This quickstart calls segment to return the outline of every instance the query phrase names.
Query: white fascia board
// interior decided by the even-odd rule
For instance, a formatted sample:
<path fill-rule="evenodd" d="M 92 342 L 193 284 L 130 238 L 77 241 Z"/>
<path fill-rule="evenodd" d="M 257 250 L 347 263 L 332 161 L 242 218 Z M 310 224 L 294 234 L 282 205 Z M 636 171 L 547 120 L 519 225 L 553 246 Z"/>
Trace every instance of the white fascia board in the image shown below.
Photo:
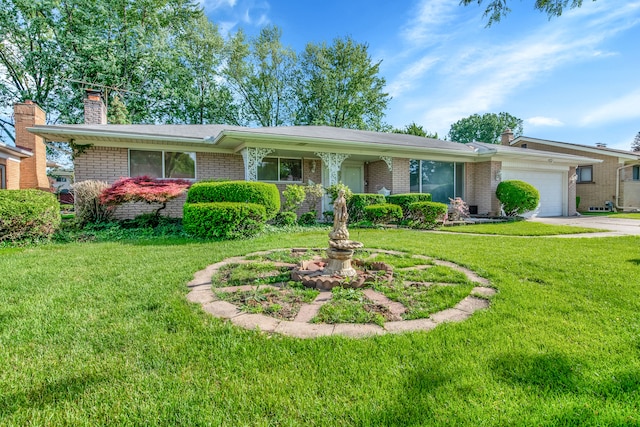
<path fill-rule="evenodd" d="M 333 152 L 337 153 L 385 156 L 404 158 L 429 159 L 429 155 L 438 156 L 447 156 L 462 159 L 467 162 L 472 161 L 479 155 L 471 150 L 466 153 L 462 151 L 433 148 L 407 147 L 395 145 L 374 144 L 369 142 L 359 141 L 340 140 L 312 137 L 251 133 L 229 130 L 224 130 L 216 137 L 213 144 L 218 145 L 226 138 L 242 139 L 233 149 L 236 153 L 248 147 L 280 148 L 305 152 Z"/>
<path fill-rule="evenodd" d="M 176 142 L 196 144 L 205 144 L 202 138 L 153 135 L 136 133 L 118 132 L 93 130 L 71 129 L 67 129 L 61 128 L 54 131 L 51 129 L 43 129 L 31 127 L 26 129 L 32 133 L 42 136 L 51 135 L 61 135 L 65 137 L 67 141 L 71 139 L 81 139 L 85 140 L 93 138 L 104 138 L 123 139 L 149 141 L 170 142 Z"/>
<path fill-rule="evenodd" d="M 522 136 L 519 136 L 509 143 L 513 145 L 519 142 L 529 142 L 552 146 L 559 148 L 572 149 L 600 155 L 605 155 L 615 157 L 617 157 L 628 160 L 640 160 L 640 155 L 629 154 L 607 150 L 606 148 L 602 149 L 595 147 L 591 147 L 579 144 L 547 140 Z"/>

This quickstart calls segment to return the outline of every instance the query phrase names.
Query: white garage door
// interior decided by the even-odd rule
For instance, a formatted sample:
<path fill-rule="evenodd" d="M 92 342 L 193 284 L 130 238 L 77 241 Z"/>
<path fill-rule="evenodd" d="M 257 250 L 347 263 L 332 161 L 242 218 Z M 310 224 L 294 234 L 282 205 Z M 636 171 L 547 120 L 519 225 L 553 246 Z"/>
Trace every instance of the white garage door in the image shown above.
<path fill-rule="evenodd" d="M 563 173 L 551 171 L 531 171 L 512 169 L 502 169 L 502 180 L 519 180 L 524 181 L 534 186 L 540 192 L 540 204 L 538 210 L 537 215 L 542 217 L 559 216 L 563 216 L 563 197 L 564 191 L 569 191 L 563 188 Z"/>

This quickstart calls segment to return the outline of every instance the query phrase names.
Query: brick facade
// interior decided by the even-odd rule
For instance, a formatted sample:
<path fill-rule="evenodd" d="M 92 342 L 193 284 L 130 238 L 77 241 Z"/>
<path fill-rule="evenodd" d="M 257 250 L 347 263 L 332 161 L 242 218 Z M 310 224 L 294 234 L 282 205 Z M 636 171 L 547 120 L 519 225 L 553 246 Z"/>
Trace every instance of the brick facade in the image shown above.
<path fill-rule="evenodd" d="M 46 148 L 42 138 L 33 134 L 29 133 L 26 129 L 35 125 L 44 125 L 46 117 L 44 111 L 37 105 L 31 101 L 27 101 L 14 105 L 15 130 L 15 142 L 16 146 L 31 151 L 34 156 L 23 158 L 20 163 L 19 182 L 19 188 L 37 188 L 46 191 L 50 191 L 49 182 L 46 172 Z M 15 172 L 12 171 L 12 180 L 15 179 Z"/>
<path fill-rule="evenodd" d="M 83 101 L 84 105 L 84 124 L 107 124 L 107 112 L 105 104 L 104 104 L 101 91 L 88 89 L 86 95 Z"/>
<path fill-rule="evenodd" d="M 0 159 L 0 164 L 4 165 L 5 171 L 5 185 L 6 189 L 16 190 L 20 188 L 20 162 L 16 160 L 12 159 Z"/>
<path fill-rule="evenodd" d="M 367 184 L 364 191 L 372 193 L 376 193 L 384 188 L 391 191 L 393 187 L 392 176 L 392 171 L 390 171 L 386 162 L 379 160 L 380 161 L 369 162 L 365 167 L 365 180 Z M 399 163 L 395 158 L 392 167 L 394 167 Z"/>
<path fill-rule="evenodd" d="M 496 189 L 500 181 L 496 179 L 496 175 L 501 168 L 501 162 L 491 161 L 486 162 L 470 163 L 465 164 L 465 202 L 470 206 L 477 206 L 477 213 L 481 215 L 498 215 L 500 212 L 500 203 L 495 195 Z"/>
<path fill-rule="evenodd" d="M 406 158 L 393 158 L 393 166 L 391 184 L 391 188 L 389 188 L 392 194 L 404 194 L 410 192 L 410 159 Z"/>
<path fill-rule="evenodd" d="M 591 165 L 592 169 L 592 182 L 579 182 L 575 184 L 575 193 L 572 199 L 570 194 L 570 200 L 575 200 L 575 196 L 580 196 L 580 200 L 579 211 L 586 211 L 591 207 L 604 207 L 606 201 L 616 202 L 615 197 L 616 191 L 617 169 L 623 165 L 615 154 L 607 153 L 600 154 L 592 152 L 585 153 L 584 151 L 562 147 L 558 147 L 546 144 L 542 144 L 530 141 L 520 141 L 514 145 L 518 147 L 525 143 L 527 149 L 541 150 L 565 154 L 579 155 L 602 160 L 602 163 L 595 163 Z M 624 205 L 624 200 L 621 196 L 621 200 L 616 201 L 621 205 Z M 624 188 L 621 188 L 621 195 Z"/>

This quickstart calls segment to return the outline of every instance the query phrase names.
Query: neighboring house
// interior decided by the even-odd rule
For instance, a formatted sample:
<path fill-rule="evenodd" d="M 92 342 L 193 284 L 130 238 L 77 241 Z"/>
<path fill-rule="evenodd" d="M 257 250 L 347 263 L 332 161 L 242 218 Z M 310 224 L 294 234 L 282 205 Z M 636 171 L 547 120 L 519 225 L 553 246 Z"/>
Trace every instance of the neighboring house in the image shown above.
<path fill-rule="evenodd" d="M 49 183 L 46 173 L 46 149 L 42 138 L 26 131 L 26 128 L 45 124 L 45 114 L 37 105 L 30 101 L 14 105 L 14 112 L 16 135 L 15 146 L 10 146 L 0 142 L 0 189 L 21 189 L 36 188 L 49 191 Z"/>
<path fill-rule="evenodd" d="M 71 192 L 71 187 L 74 182 L 74 172 L 75 171 L 57 167 L 52 169 L 48 173 L 49 178 L 50 176 L 51 186 L 55 193 L 62 194 Z"/>
<path fill-rule="evenodd" d="M 500 205 L 494 194 L 500 179 L 535 176 L 549 176 L 548 183 L 541 191 L 540 216 L 575 215 L 575 183 L 571 181 L 577 166 L 593 164 L 593 159 L 574 155 L 522 149 L 508 146 L 478 143 L 464 144 L 401 134 L 372 132 L 322 126 L 250 128 L 222 125 L 106 125 L 104 106 L 99 96 L 91 91 L 85 100 L 85 125 L 32 126 L 28 131 L 52 141 L 73 141 L 79 145 L 87 145 L 86 150 L 74 160 L 75 182 L 91 179 L 113 182 L 121 177 L 147 175 L 164 178 L 256 180 L 275 183 L 281 191 L 290 183 L 304 184 L 310 181 L 328 186 L 342 180 L 355 192 L 431 193 L 435 201 L 448 203 L 450 197 L 463 197 L 474 213 L 496 215 L 500 210 Z M 145 205 L 122 206 L 118 211 L 119 217 L 131 217 L 144 211 Z M 184 197 L 171 203 L 167 210 L 170 215 L 181 216 Z M 319 211 L 330 209 L 325 200 Z"/>
<path fill-rule="evenodd" d="M 640 211 L 640 153 L 608 148 L 603 144 L 589 146 L 571 143 L 539 139 L 522 136 L 511 141 L 511 146 L 535 150 L 541 150 L 563 154 L 584 156 L 594 159 L 593 163 L 579 165 L 576 174 L 576 195 L 580 198 L 579 211 L 598 211 L 615 209 L 625 211 Z"/>

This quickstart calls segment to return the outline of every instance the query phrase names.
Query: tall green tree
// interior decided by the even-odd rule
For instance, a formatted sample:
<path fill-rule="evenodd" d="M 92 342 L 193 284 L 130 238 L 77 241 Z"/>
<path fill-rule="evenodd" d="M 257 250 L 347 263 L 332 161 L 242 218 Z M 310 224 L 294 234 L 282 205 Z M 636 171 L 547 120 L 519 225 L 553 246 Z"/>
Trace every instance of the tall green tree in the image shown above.
<path fill-rule="evenodd" d="M 449 133 L 449 139 L 454 142 L 467 143 L 475 141 L 495 144 L 500 143 L 500 138 L 505 129 L 510 128 L 513 132 L 515 137 L 522 135 L 523 129 L 523 120 L 504 112 L 496 114 L 494 113 L 487 113 L 482 115 L 474 114 L 466 118 L 464 118 L 451 125 Z"/>
<path fill-rule="evenodd" d="M 303 54 L 301 63 L 300 108 L 296 117 L 296 123 L 304 125 L 324 125 L 347 128 L 373 130 L 387 130 L 387 126 L 382 122 L 390 97 L 384 90 L 386 81 L 379 73 L 380 62 L 374 63 L 368 53 L 368 45 L 357 43 L 349 37 L 335 39 L 331 46 L 324 44 L 308 44 Z"/>
<path fill-rule="evenodd" d="M 298 80 L 297 73 L 297 58 L 295 52 L 281 43 L 281 30 L 275 26 L 267 26 L 261 30 L 260 35 L 248 41 L 243 31 L 238 31 L 230 41 L 230 52 L 227 66 L 224 73 L 237 96 L 241 99 L 243 106 L 242 115 L 249 123 L 261 126 L 278 126 L 292 124 L 297 103 L 296 92 L 295 88 Z"/>
<path fill-rule="evenodd" d="M 393 133 L 406 134 L 418 136 L 435 139 L 438 139 L 438 134 L 429 132 L 422 127 L 424 126 L 418 125 L 414 122 L 413 122 L 401 129 L 397 128 L 392 130 Z"/>
<path fill-rule="evenodd" d="M 210 22 L 205 15 L 201 15 L 187 28 L 175 37 L 168 46 L 170 59 L 167 66 L 161 69 L 166 73 L 166 80 L 171 84 L 165 85 L 163 95 L 163 107 L 160 108 L 158 121 L 166 123 L 213 124 L 220 123 L 237 125 L 241 122 L 239 107 L 235 102 L 230 88 L 226 83 L 221 69 L 227 56 L 227 49 L 216 25 Z"/>
<path fill-rule="evenodd" d="M 534 9 L 547 14 L 550 19 L 553 17 L 561 16 L 564 10 L 569 9 L 577 8 L 582 6 L 583 0 L 535 0 Z M 486 8 L 483 16 L 488 18 L 487 26 L 490 26 L 494 23 L 498 22 L 504 17 L 509 14 L 511 10 L 508 6 L 509 0 L 491 0 L 486 4 Z M 459 4 L 466 6 L 473 3 L 482 4 L 484 0 L 461 0 Z"/>
<path fill-rule="evenodd" d="M 631 146 L 631 150 L 635 152 L 640 152 L 640 132 L 638 132 L 635 137 L 633 141 Z"/>

